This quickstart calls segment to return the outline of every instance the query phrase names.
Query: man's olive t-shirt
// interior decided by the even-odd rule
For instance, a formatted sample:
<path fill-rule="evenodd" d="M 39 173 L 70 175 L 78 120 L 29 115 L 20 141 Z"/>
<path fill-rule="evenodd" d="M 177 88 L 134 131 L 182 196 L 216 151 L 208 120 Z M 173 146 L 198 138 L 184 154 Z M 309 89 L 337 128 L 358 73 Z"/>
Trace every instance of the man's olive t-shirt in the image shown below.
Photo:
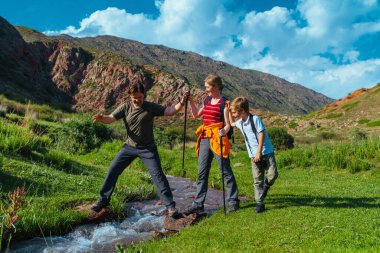
<path fill-rule="evenodd" d="M 127 131 L 127 137 L 126 144 L 134 147 L 141 148 L 149 146 L 154 145 L 153 126 L 153 121 L 155 116 L 163 116 L 165 111 L 166 107 L 160 105 L 155 103 L 144 101 L 141 107 L 135 108 L 132 103 L 132 101 L 128 101 L 125 103 L 118 107 L 111 115 L 118 120 L 123 118 Z"/>

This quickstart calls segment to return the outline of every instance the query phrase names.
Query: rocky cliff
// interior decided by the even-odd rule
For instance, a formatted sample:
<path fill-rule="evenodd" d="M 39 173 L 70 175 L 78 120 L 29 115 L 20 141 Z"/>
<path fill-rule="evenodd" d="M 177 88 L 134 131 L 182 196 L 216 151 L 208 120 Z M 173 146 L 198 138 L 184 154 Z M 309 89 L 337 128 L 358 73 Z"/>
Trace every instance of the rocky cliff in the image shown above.
<path fill-rule="evenodd" d="M 251 70 L 243 70 L 222 62 L 218 62 L 194 53 L 181 51 L 159 46 L 149 46 L 138 42 L 107 36 L 80 39 L 63 35 L 58 37 L 48 37 L 34 30 L 22 27 L 14 27 L 0 17 L 0 92 L 7 96 L 23 100 L 31 100 L 35 102 L 62 105 L 67 105 L 80 111 L 87 111 L 91 110 L 106 111 L 114 107 L 126 99 L 126 91 L 130 84 L 137 83 L 143 83 L 148 89 L 148 100 L 165 104 L 169 104 L 177 101 L 185 86 L 191 87 L 192 92 L 199 102 L 204 95 L 203 90 L 203 80 L 208 73 L 213 72 L 219 74 L 223 79 L 226 85 L 224 93 L 231 98 L 241 95 L 248 96 L 253 107 L 275 112 L 298 114 L 308 112 L 332 102 L 329 98 L 313 91 L 271 75 Z"/>

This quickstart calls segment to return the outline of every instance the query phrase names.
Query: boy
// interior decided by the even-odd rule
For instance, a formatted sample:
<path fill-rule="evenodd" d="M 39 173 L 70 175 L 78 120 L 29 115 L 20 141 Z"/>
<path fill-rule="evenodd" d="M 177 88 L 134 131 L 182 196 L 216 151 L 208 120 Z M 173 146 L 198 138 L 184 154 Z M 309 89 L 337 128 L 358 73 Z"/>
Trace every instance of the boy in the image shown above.
<path fill-rule="evenodd" d="M 265 211 L 264 199 L 267 194 L 269 189 L 274 183 L 278 175 L 274 153 L 274 148 L 269 138 L 265 127 L 262 121 L 257 115 L 253 115 L 249 113 L 249 101 L 244 97 L 238 97 L 232 101 L 230 110 L 233 118 L 238 120 L 235 122 L 231 122 L 231 127 L 235 126 L 240 129 L 244 136 L 248 153 L 252 163 L 252 171 L 254 179 L 254 194 L 257 205 L 254 211 L 256 213 L 261 213 Z M 265 171 L 267 171 L 267 174 L 265 178 Z"/>

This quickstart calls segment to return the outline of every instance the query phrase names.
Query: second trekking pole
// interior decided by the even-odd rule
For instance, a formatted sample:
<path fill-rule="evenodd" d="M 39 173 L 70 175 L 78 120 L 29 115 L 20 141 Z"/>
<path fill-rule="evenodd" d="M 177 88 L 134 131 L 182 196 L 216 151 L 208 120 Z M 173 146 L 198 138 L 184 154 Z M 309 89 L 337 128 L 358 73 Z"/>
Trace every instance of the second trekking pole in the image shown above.
<path fill-rule="evenodd" d="M 188 96 L 187 96 L 185 101 L 185 105 L 184 110 L 185 110 L 184 115 L 184 121 L 183 138 L 183 148 L 182 161 L 182 165 L 183 177 L 186 177 L 186 171 L 184 167 L 185 152 L 186 136 L 186 131 L 187 115 L 188 100 Z"/>
<path fill-rule="evenodd" d="M 223 203 L 224 213 L 226 216 L 226 210 L 225 195 L 225 191 L 224 174 L 224 170 L 223 153 L 223 136 L 220 136 L 220 153 L 221 165 L 222 179 L 222 183 L 223 199 Z"/>

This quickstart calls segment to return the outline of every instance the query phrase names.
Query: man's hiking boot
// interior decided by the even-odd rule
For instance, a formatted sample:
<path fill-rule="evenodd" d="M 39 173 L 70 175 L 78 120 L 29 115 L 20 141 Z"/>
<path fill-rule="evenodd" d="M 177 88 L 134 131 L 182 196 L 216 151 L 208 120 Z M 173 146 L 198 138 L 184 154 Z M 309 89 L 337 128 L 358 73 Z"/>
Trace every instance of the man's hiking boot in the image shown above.
<path fill-rule="evenodd" d="M 95 212 L 99 212 L 100 211 L 104 208 L 110 205 L 108 204 L 110 203 L 101 202 L 99 201 L 97 202 L 93 205 L 91 206 L 91 210 Z"/>
<path fill-rule="evenodd" d="M 258 204 L 255 209 L 254 212 L 255 213 L 261 213 L 265 211 L 265 205 L 263 204 Z"/>
<path fill-rule="evenodd" d="M 240 206 L 238 205 L 230 205 L 227 211 L 227 213 L 230 213 L 235 212 L 240 209 Z"/>
<path fill-rule="evenodd" d="M 168 210 L 168 213 L 169 217 L 175 218 L 179 216 L 179 213 L 177 208 L 173 207 L 170 207 L 166 210 Z"/>
<path fill-rule="evenodd" d="M 185 213 L 187 215 L 193 214 L 194 213 L 198 214 L 204 212 L 204 207 L 202 206 L 192 206 L 192 207 L 188 209 Z"/>

